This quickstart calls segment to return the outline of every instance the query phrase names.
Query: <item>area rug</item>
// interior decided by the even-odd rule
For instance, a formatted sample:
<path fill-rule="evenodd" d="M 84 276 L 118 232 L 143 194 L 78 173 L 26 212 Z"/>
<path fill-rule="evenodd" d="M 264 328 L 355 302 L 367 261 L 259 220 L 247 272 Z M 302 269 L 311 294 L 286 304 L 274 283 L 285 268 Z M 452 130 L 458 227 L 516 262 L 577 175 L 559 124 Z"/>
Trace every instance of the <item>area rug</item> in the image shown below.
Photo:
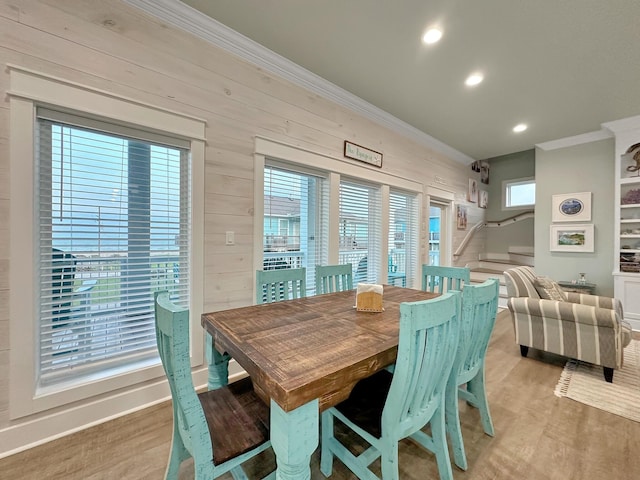
<path fill-rule="evenodd" d="M 614 371 L 613 383 L 607 383 L 604 379 L 602 367 L 589 364 L 574 360 L 568 360 L 554 392 L 557 397 L 566 397 L 591 406 L 635 421 L 640 423 L 640 341 L 633 339 L 625 349 L 624 356 L 624 364 L 622 369 Z"/>

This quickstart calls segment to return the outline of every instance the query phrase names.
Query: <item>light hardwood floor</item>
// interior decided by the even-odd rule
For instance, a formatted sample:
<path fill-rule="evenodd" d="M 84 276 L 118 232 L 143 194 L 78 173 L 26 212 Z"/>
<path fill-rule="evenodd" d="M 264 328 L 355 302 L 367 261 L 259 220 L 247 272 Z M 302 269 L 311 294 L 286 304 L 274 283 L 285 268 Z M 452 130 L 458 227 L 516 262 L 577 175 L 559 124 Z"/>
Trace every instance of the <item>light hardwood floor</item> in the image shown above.
<path fill-rule="evenodd" d="M 555 397 L 553 391 L 566 360 L 556 356 L 530 350 L 529 358 L 521 358 L 518 347 L 514 344 L 511 320 L 503 313 L 498 318 L 487 357 L 487 377 L 490 403 L 496 434 L 493 439 L 482 432 L 477 410 L 462 406 L 463 433 L 470 467 L 465 473 L 454 467 L 454 479 L 459 480 L 507 479 L 530 480 L 594 480 L 606 478 L 620 480 L 640 479 L 640 424 L 581 404 L 569 399 Z M 32 480 L 51 479 L 82 480 L 111 479 L 163 479 L 171 436 L 171 408 L 167 402 L 0 460 L 0 478 Z M 403 441 L 400 447 L 400 478 L 415 479 L 439 478 L 434 457 L 409 441 Z M 267 451 L 246 469 L 252 479 L 274 468 L 273 454 Z M 338 461 L 334 461 L 333 479 L 351 479 L 355 477 Z M 312 457 L 312 478 L 324 478 L 318 468 L 318 451 Z M 193 467 L 185 461 L 179 479 L 193 478 Z"/>

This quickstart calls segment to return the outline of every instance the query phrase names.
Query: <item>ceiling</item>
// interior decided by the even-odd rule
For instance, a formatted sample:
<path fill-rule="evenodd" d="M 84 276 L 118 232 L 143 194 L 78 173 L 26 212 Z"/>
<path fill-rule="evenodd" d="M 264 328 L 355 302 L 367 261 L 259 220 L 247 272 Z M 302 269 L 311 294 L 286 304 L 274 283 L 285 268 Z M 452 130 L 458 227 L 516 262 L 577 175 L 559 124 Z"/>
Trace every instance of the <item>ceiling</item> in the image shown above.
<path fill-rule="evenodd" d="M 269 0 L 183 0 L 189 5 L 278 54 L 474 159 L 483 159 L 533 148 L 536 144 L 600 130 L 602 123 L 640 114 L 640 0 L 634 0 L 456 0 Z M 424 31 L 435 24 L 443 30 L 443 37 L 436 45 L 425 45 L 420 41 Z M 465 78 L 474 71 L 482 71 L 485 81 L 473 88 L 464 85 Z M 511 130 L 517 123 L 527 123 L 528 129 L 518 135 Z"/>

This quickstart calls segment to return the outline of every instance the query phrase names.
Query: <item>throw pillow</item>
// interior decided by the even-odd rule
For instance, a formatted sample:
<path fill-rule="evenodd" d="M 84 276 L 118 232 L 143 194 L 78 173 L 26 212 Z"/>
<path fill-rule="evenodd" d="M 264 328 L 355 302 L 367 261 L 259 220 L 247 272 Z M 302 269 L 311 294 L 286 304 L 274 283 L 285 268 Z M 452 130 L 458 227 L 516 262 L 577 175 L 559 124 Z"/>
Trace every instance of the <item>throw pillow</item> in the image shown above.
<path fill-rule="evenodd" d="M 540 276 L 535 278 L 534 285 L 536 290 L 542 299 L 547 299 L 551 300 L 564 301 L 567 299 L 566 294 L 562 289 L 557 282 L 547 277 Z"/>

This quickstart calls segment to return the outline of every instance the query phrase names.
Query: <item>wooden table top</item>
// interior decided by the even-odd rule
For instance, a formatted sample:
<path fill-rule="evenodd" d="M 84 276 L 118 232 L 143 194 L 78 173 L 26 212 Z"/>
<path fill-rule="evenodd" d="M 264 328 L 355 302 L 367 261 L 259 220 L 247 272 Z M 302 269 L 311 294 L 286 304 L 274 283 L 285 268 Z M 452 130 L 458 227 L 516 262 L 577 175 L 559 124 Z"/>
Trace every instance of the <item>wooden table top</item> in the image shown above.
<path fill-rule="evenodd" d="M 411 289 L 384 285 L 384 313 L 357 312 L 355 308 L 355 290 L 202 314 L 202 325 L 212 337 L 217 351 L 229 353 L 251 376 L 257 393 L 268 403 L 271 397 L 285 411 L 290 411 L 318 397 L 321 411 L 346 399 L 356 382 L 393 363 L 397 354 L 400 303 L 435 298 L 437 294 Z"/>

